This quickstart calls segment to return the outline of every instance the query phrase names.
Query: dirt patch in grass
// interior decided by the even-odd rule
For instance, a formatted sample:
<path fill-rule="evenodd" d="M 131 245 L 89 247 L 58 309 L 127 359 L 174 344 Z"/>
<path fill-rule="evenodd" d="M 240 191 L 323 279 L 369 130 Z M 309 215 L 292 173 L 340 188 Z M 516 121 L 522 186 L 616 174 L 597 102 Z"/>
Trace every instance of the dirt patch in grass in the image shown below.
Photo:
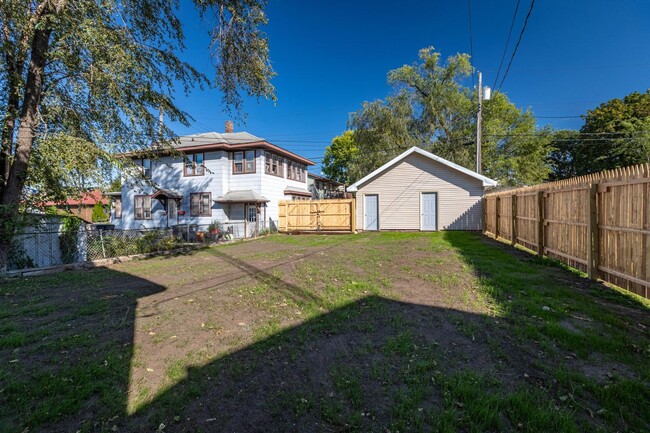
<path fill-rule="evenodd" d="M 562 268 L 472 233 L 375 233 L 341 236 L 274 236 L 255 241 L 216 247 L 182 256 L 128 262 L 106 269 L 0 282 L 0 337 L 0 364 L 0 431 L 256 431 L 275 432 L 298 431 L 641 431 L 650 429 L 648 413 L 636 403 L 650 399 L 650 345 L 648 309 L 646 303 L 584 280 Z"/>

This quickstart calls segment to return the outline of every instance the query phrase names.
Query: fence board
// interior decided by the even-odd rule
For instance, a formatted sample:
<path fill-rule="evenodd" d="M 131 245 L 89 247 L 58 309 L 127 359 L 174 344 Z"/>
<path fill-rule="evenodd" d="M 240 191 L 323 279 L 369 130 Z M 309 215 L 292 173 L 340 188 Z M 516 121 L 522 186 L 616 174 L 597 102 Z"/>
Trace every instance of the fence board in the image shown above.
<path fill-rule="evenodd" d="M 332 199 L 328 200 L 313 200 L 279 201 L 279 229 L 284 232 L 301 231 L 354 231 L 354 221 L 355 217 L 354 212 L 355 207 L 354 199 Z"/>
<path fill-rule="evenodd" d="M 495 236 L 554 258 L 586 272 L 593 278 L 599 278 L 650 299 L 650 258 L 648 254 L 650 247 L 650 164 L 643 164 L 549 183 L 487 194 L 484 198 L 484 231 Z"/>

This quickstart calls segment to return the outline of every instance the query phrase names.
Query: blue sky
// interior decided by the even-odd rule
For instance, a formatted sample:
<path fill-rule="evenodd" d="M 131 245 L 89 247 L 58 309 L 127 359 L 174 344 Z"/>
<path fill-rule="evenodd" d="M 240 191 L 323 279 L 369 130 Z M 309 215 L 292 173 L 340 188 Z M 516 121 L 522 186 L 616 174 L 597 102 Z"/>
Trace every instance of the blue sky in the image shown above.
<path fill-rule="evenodd" d="M 417 61 L 418 49 L 432 45 L 445 56 L 470 51 L 467 1 L 342 1 L 270 0 L 266 11 L 270 23 L 264 28 L 269 38 L 271 62 L 278 75 L 273 81 L 277 91 L 278 102 L 245 100 L 246 124 L 236 122 L 236 130 L 244 130 L 319 162 L 331 139 L 345 130 L 349 114 L 359 109 L 362 102 L 383 98 L 392 90 L 386 83 L 387 71 Z M 532 109 L 536 116 L 577 116 L 610 99 L 650 88 L 650 2 L 642 0 L 537 0 L 517 54 L 502 89 L 517 106 Z M 484 84 L 493 85 L 517 0 L 472 0 L 473 65 L 484 74 Z M 175 102 L 197 120 L 189 127 L 170 125 L 178 135 L 210 131 L 221 132 L 227 119 L 218 91 L 197 89 L 187 96 L 177 93 Z M 183 4 L 181 14 L 185 25 L 187 50 L 182 56 L 210 76 L 208 25 L 200 22 L 190 6 Z M 521 0 L 506 63 L 523 24 L 530 1 Z M 582 119 L 556 119 L 538 118 L 539 125 L 550 124 L 556 128 L 579 129 Z"/>

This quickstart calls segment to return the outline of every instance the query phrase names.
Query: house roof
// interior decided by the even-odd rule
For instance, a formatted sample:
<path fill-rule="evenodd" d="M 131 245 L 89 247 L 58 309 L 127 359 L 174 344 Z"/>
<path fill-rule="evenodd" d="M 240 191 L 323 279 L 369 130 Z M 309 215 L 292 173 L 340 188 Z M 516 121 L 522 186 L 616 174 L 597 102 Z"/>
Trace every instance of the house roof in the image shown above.
<path fill-rule="evenodd" d="M 252 190 L 238 190 L 234 191 L 230 191 L 223 196 L 218 198 L 212 201 L 218 203 L 265 203 L 270 201 L 256 192 Z"/>
<path fill-rule="evenodd" d="M 356 192 L 360 186 L 376 176 L 386 171 L 410 155 L 416 153 L 432 160 L 440 163 L 460 172 L 479 180 L 483 182 L 483 187 L 494 186 L 498 184 L 495 180 L 491 179 L 445 159 L 422 149 L 418 147 L 414 146 L 401 154 L 347 188 L 349 192 Z"/>
<path fill-rule="evenodd" d="M 306 190 L 298 188 L 287 188 L 283 191 L 285 195 L 299 195 L 312 197 L 312 193 Z"/>
<path fill-rule="evenodd" d="M 158 188 L 156 192 L 150 197 L 153 198 L 158 198 L 158 197 L 170 199 L 181 199 L 182 197 L 183 196 L 179 193 L 171 190 L 166 189 Z"/>
<path fill-rule="evenodd" d="M 48 201 L 44 203 L 44 206 L 94 206 L 98 202 L 104 204 L 108 203 L 107 199 L 103 197 L 103 193 L 98 189 L 93 189 L 95 190 L 84 192 L 79 198 L 70 198 L 66 200 L 62 201 Z"/>
<path fill-rule="evenodd" d="M 331 179 L 312 173 L 308 173 L 308 177 L 319 181 L 333 184 L 338 185 L 343 185 L 343 183 L 335 181 Z"/>
<path fill-rule="evenodd" d="M 253 135 L 247 132 L 220 133 L 214 132 L 209 132 L 205 133 L 201 133 L 178 137 L 179 144 L 174 147 L 178 148 L 189 147 L 204 144 L 231 144 L 229 145 L 252 143 L 264 141 L 264 139 Z"/>
<path fill-rule="evenodd" d="M 213 150 L 224 150 L 231 151 L 244 150 L 256 148 L 267 150 L 309 166 L 316 164 L 313 161 L 273 144 L 262 138 L 253 135 L 247 132 L 219 133 L 215 132 L 208 132 L 177 137 L 171 146 L 183 152 L 199 152 Z M 137 158 L 142 155 L 145 151 L 135 151 L 122 154 L 122 156 Z M 154 144 L 154 151 L 163 153 L 169 150 L 164 148 L 156 149 Z"/>

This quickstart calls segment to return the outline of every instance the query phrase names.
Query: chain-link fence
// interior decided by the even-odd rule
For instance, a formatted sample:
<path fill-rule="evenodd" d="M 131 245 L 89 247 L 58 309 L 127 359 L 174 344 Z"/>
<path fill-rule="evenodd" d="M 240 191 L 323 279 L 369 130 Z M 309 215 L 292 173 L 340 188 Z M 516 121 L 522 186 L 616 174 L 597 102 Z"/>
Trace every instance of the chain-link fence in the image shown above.
<path fill-rule="evenodd" d="M 189 244 L 218 242 L 235 239 L 249 238 L 277 232 L 277 221 L 269 221 L 266 228 L 261 228 L 255 223 L 243 222 L 223 223 L 218 230 L 209 225 L 187 224 L 159 229 L 128 229 L 92 228 L 82 227 L 74 231 L 44 229 L 25 232 L 15 237 L 9 253 L 8 270 L 15 270 L 48 267 L 100 259 L 170 250 Z"/>
<path fill-rule="evenodd" d="M 159 251 L 166 251 L 180 247 L 183 241 L 180 237 L 174 235 L 172 229 L 127 229 L 123 230 L 91 230 L 86 232 L 86 248 L 87 260 L 92 260 L 147 253 Z"/>

